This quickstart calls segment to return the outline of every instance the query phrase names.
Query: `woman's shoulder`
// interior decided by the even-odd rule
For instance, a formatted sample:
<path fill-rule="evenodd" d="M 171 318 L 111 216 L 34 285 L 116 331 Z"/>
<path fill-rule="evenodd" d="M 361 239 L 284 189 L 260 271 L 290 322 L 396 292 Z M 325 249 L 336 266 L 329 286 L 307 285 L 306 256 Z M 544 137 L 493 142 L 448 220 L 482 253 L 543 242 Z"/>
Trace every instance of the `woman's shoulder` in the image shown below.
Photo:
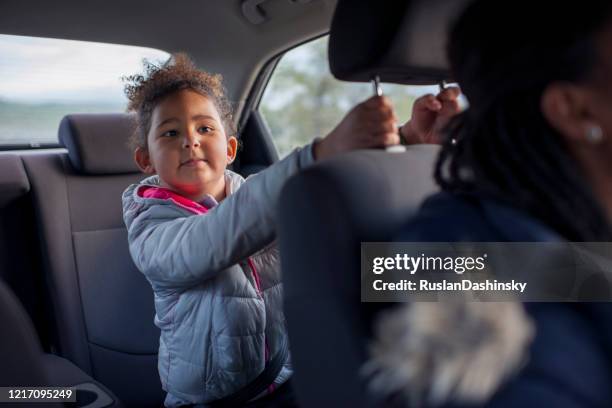
<path fill-rule="evenodd" d="M 425 200 L 418 212 L 402 226 L 396 240 L 410 242 L 418 241 L 425 242 L 455 242 L 459 241 L 482 242 L 514 241 L 519 242 L 550 241 L 558 241 L 563 239 L 542 223 L 528 214 L 507 204 L 483 196 L 466 194 L 455 194 L 447 192 L 441 192 L 431 196 Z"/>
<path fill-rule="evenodd" d="M 529 359 L 524 369 L 501 389 L 489 404 L 493 407 L 502 406 L 523 406 L 542 405 L 563 407 L 586 406 L 610 406 L 612 395 L 609 385 L 612 380 L 612 371 L 609 364 L 610 346 L 601 330 L 601 323 L 592 321 L 589 317 L 592 311 L 581 310 L 593 307 L 597 312 L 610 313 L 610 305 L 591 304 L 527 303 L 526 308 L 537 327 L 535 338 L 530 348 Z"/>
<path fill-rule="evenodd" d="M 398 241 L 413 242 L 417 241 L 426 242 L 445 242 L 493 240 L 495 234 L 484 218 L 481 210 L 475 201 L 467 197 L 460 196 L 445 192 L 440 192 L 429 197 L 425 200 L 416 214 L 403 225 L 396 239 Z"/>

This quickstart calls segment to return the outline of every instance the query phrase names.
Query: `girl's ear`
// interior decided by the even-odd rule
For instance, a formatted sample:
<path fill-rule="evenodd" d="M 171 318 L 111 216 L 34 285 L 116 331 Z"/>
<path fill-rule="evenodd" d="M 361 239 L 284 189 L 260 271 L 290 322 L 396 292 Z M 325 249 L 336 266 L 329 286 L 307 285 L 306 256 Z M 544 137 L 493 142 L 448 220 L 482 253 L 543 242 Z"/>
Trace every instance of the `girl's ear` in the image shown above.
<path fill-rule="evenodd" d="M 235 160 L 237 152 L 238 142 L 237 138 L 234 136 L 230 136 L 227 141 L 227 154 L 228 164 L 230 164 Z"/>
<path fill-rule="evenodd" d="M 140 147 L 137 147 L 134 152 L 134 159 L 140 169 L 143 173 L 150 174 L 155 174 L 156 172 L 152 162 L 151 163 L 150 156 L 148 150 Z"/>

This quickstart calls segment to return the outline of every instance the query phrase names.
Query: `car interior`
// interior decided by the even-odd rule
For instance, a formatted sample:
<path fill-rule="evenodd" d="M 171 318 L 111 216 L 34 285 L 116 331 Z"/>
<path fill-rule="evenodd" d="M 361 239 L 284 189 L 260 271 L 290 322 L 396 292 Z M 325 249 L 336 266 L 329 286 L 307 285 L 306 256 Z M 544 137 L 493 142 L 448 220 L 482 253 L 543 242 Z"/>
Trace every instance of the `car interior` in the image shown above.
<path fill-rule="evenodd" d="M 157 370 L 158 329 L 152 321 L 155 314 L 151 287 L 130 259 L 120 197 L 125 187 L 144 178 L 135 165 L 126 141 L 134 129 L 131 116 L 121 111 L 110 113 L 67 113 L 57 125 L 56 142 L 0 145 L 0 309 L 5 334 L 0 341 L 0 385 L 75 386 L 79 406 L 159 407 L 164 398 Z M 200 68 L 221 73 L 235 108 L 242 148 L 232 169 L 245 176 L 256 173 L 280 159 L 258 106 L 275 67 L 286 51 L 329 33 L 329 65 L 339 80 L 369 83 L 377 75 L 383 83 L 436 85 L 452 80 L 446 68 L 443 40 L 447 21 L 463 2 L 453 0 L 390 2 L 314 0 L 151 1 L 59 2 L 9 0 L 0 3 L 0 34 L 130 45 L 189 54 Z M 439 147 L 421 144 L 398 154 L 377 149 L 354 152 L 315 166 L 290 179 L 283 191 L 278 214 L 278 231 L 285 288 L 285 309 L 295 370 L 294 384 L 300 405 L 307 406 L 375 406 L 385 403 L 367 392 L 359 367 L 365 362 L 373 317 L 388 305 L 360 303 L 360 242 L 391 240 L 400 225 L 436 187 L 431 174 Z M 321 334 L 333 326 L 335 336 Z"/>

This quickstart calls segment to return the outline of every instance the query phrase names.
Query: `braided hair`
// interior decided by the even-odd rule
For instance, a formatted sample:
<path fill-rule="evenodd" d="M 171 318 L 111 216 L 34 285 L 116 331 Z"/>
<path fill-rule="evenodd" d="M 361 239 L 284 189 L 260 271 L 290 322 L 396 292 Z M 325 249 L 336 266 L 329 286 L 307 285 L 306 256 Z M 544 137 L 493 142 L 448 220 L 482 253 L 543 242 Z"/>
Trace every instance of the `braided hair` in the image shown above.
<path fill-rule="evenodd" d="M 451 121 L 436 165 L 435 178 L 443 190 L 459 194 L 478 194 L 491 197 L 527 212 L 571 241 L 611 241 L 612 234 L 603 210 L 559 132 L 550 125 L 542 113 L 540 105 L 542 95 L 548 85 L 555 81 L 581 83 L 589 80 L 599 58 L 594 37 L 611 20 L 612 8 L 609 0 L 585 0 L 579 5 L 549 0 L 513 0 L 501 1 L 477 0 L 468 7 L 452 28 L 448 46 L 448 54 L 453 73 L 470 101 L 470 107 Z"/>

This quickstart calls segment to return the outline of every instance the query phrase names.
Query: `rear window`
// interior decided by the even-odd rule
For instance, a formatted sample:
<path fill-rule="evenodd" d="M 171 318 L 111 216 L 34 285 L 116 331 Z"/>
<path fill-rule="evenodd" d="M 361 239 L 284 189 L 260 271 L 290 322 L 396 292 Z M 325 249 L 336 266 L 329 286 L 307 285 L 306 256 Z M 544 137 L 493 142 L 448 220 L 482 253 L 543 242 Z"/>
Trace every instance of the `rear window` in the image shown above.
<path fill-rule="evenodd" d="M 127 100 L 123 92 L 122 76 L 141 72 L 143 59 L 164 63 L 171 55 L 161 50 L 139 47 L 78 41 L 6 35 L 0 35 L 0 130 L 0 145 L 28 145 L 33 147 L 50 143 L 58 143 L 57 126 L 64 115 L 74 113 L 104 113 L 125 111 Z"/>
<path fill-rule="evenodd" d="M 309 143 L 316 137 L 323 137 L 335 127 L 352 107 L 373 95 L 373 84 L 345 82 L 337 80 L 330 74 L 327 55 L 328 35 L 289 50 L 280 60 L 260 101 L 259 109 L 269 129 L 271 137 L 276 147 L 280 157 L 284 157 L 294 148 Z M 439 86 L 409 86 L 384 83 L 382 87 L 384 94 L 393 101 L 396 113 L 401 123 L 410 119 L 413 103 L 420 96 L 427 94 L 435 94 L 439 92 Z"/>

